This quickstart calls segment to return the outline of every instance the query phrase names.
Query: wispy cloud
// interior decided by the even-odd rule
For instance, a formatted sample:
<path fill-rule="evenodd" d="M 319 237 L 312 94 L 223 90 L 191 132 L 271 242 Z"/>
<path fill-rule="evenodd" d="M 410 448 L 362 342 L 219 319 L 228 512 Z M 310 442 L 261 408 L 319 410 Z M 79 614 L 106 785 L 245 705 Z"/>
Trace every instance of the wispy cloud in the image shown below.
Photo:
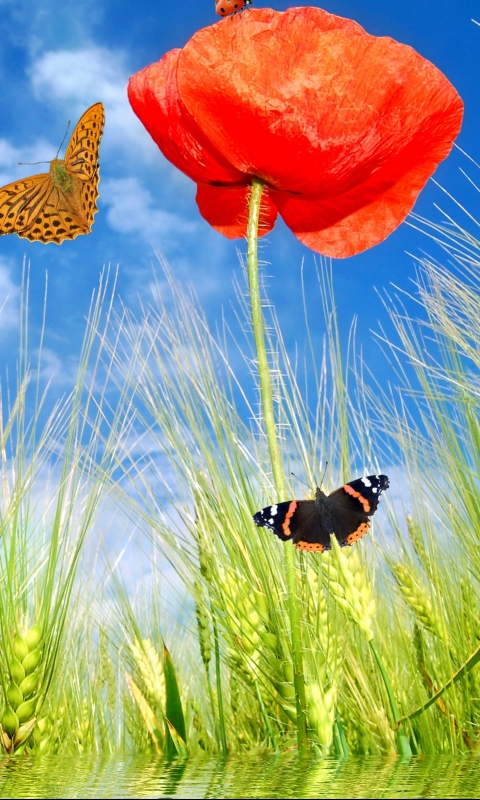
<path fill-rule="evenodd" d="M 106 112 L 106 123 L 103 147 L 114 147 L 129 151 L 135 157 L 149 160 L 154 156 L 159 158 L 159 152 L 130 107 L 127 97 L 127 86 L 130 73 L 123 53 L 93 46 L 88 48 L 73 51 L 67 50 L 59 50 L 46 52 L 33 62 L 30 71 L 33 91 L 37 99 L 47 102 L 61 103 L 68 107 L 70 114 L 74 109 L 78 118 L 88 106 L 99 101 L 103 102 Z"/>
<path fill-rule="evenodd" d="M 42 164 L 35 167 L 31 166 L 19 165 L 19 162 L 25 162 L 29 163 L 53 159 L 56 152 L 55 145 L 44 139 L 39 139 L 35 143 L 28 146 L 19 148 L 12 145 L 5 139 L 0 139 L 0 186 L 5 185 L 21 177 L 48 171 L 49 167 L 48 163 Z"/>
<path fill-rule="evenodd" d="M 165 238 L 170 238 L 180 234 L 193 233 L 198 228 L 195 223 L 186 221 L 180 217 L 156 207 L 154 199 L 150 191 L 143 187 L 137 178 L 131 177 L 127 178 L 106 180 L 102 184 L 102 200 L 110 206 L 107 215 L 109 225 L 117 232 L 127 234 L 138 234 L 149 239 L 160 237 Z"/>
<path fill-rule="evenodd" d="M 69 356 L 62 358 L 50 348 L 44 346 L 41 353 L 40 376 L 44 381 L 57 386 L 65 386 L 70 388 L 74 386 L 77 378 L 78 368 L 78 362 L 73 356 Z M 38 350 L 35 355 L 39 356 Z"/>

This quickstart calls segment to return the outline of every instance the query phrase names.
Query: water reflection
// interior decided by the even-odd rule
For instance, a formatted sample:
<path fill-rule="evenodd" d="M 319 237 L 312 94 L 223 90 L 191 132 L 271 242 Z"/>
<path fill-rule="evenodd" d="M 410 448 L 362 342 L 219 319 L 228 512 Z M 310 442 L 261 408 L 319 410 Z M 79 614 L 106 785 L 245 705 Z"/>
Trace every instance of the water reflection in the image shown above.
<path fill-rule="evenodd" d="M 322 760 L 311 758 L 301 760 L 292 753 L 280 755 L 253 755 L 231 756 L 225 759 L 196 759 L 167 761 L 153 756 L 102 757 L 98 756 L 51 756 L 10 759 L 4 758 L 0 763 L 0 798 L 172 798 L 438 798 L 480 798 L 480 756 L 470 754 L 466 756 L 415 757 L 407 763 L 399 759 L 374 757 L 354 758 L 341 762 L 331 759 Z"/>

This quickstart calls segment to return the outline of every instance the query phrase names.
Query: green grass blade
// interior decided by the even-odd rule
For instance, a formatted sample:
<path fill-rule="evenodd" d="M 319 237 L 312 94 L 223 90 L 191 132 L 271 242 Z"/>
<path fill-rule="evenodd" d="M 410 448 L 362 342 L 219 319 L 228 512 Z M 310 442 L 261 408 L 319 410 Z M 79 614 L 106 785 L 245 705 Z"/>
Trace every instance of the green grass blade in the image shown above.
<path fill-rule="evenodd" d="M 427 702 L 412 712 L 398 719 L 398 723 L 399 727 L 404 721 L 414 719 L 419 716 L 441 697 L 441 695 L 469 672 L 480 660 L 480 645 L 465 663 L 459 669 L 442 688 L 435 693 Z"/>
<path fill-rule="evenodd" d="M 185 721 L 177 680 L 173 663 L 169 652 L 165 645 L 164 650 L 164 663 L 166 696 L 165 713 L 168 724 L 170 723 L 169 728 L 173 727 L 185 744 L 187 740 L 186 734 Z"/>

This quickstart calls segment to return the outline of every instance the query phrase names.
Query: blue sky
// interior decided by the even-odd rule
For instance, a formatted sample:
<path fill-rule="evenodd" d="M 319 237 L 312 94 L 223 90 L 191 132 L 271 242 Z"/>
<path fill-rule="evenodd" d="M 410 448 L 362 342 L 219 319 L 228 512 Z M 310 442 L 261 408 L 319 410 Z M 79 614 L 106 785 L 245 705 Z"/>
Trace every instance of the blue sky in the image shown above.
<path fill-rule="evenodd" d="M 197 29 L 216 22 L 213 0 L 155 1 L 139 0 L 86 0 L 74 5 L 61 0 L 0 0 L 2 39 L 1 54 L 0 185 L 44 168 L 19 166 L 18 161 L 50 160 L 56 153 L 69 119 L 74 124 L 89 105 L 102 100 L 106 111 L 106 127 L 100 150 L 101 174 L 99 208 L 91 234 L 58 246 L 29 242 L 14 236 L 0 237 L 0 332 L 4 363 L 14 358 L 18 332 L 18 302 L 23 260 L 26 256 L 31 266 L 31 320 L 33 333 L 40 327 L 46 271 L 49 283 L 46 364 L 59 387 L 69 381 L 77 358 L 90 298 L 104 263 L 119 267 L 119 295 L 134 308 L 147 297 L 157 252 L 166 258 L 180 283 L 194 286 L 212 324 L 220 319 L 222 308 L 233 317 L 230 304 L 235 301 L 234 276 L 242 280 L 236 249 L 244 247 L 242 240 L 230 242 L 209 228 L 196 209 L 194 184 L 165 160 L 129 107 L 125 90 L 129 76 L 173 48 L 182 46 Z M 480 29 L 471 19 L 480 19 L 480 5 L 472 0 L 328 0 L 322 5 L 327 11 L 356 19 L 370 34 L 390 36 L 411 46 L 441 69 L 456 87 L 465 102 L 465 120 L 457 143 L 475 159 L 480 160 L 478 84 Z M 407 289 L 414 274 L 414 260 L 406 254 L 432 248 L 422 236 L 403 225 L 386 242 L 361 255 L 334 263 L 335 281 L 342 328 L 346 332 L 353 314 L 358 316 L 359 339 L 371 350 L 369 361 L 380 373 L 383 363 L 368 331 L 386 316 L 375 290 L 387 286 L 391 281 Z M 268 284 L 289 346 L 298 338 L 297 320 L 303 306 L 299 277 L 303 259 L 306 289 L 315 309 L 318 299 L 313 254 L 299 243 L 280 221 L 262 245 L 263 255 L 270 263 Z M 458 168 L 466 168 L 475 180 L 474 167 L 457 151 L 438 170 L 435 178 L 466 204 L 474 211 L 475 194 Z M 444 195 L 431 183 L 422 193 L 415 210 L 438 220 L 435 201 L 450 209 Z M 273 7 L 282 11 L 290 4 L 278 0 Z"/>

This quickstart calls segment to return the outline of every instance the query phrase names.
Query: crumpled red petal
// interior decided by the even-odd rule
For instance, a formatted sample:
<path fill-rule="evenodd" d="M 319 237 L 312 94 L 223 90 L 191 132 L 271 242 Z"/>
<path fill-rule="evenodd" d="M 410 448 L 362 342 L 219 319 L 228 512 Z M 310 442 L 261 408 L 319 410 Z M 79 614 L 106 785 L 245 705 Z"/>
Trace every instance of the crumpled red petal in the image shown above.
<path fill-rule="evenodd" d="M 271 197 L 285 222 L 299 239 L 308 247 L 327 256 L 343 258 L 363 251 L 381 242 L 398 227 L 412 208 L 420 192 L 440 161 L 446 157 L 451 149 L 451 140 L 439 134 L 438 129 L 443 123 L 443 117 L 440 113 L 432 117 L 397 157 L 387 160 L 383 166 L 366 181 L 338 197 L 326 200 L 295 196 L 284 192 L 270 191 Z M 425 142 L 430 142 L 430 147 L 425 147 Z"/>
<path fill-rule="evenodd" d="M 403 220 L 429 176 L 448 153 L 461 125 L 463 104 L 454 88 L 440 71 L 411 48 L 389 39 L 370 36 L 358 25 L 317 8 L 303 7 L 281 12 L 258 8 L 236 20 L 228 19 L 197 32 L 178 55 L 177 87 L 184 103 L 210 141 L 243 173 L 261 178 L 274 190 L 271 197 L 295 234 L 311 248 L 339 257 L 356 253 L 383 240 Z"/>
<path fill-rule="evenodd" d="M 238 182 L 245 178 L 208 139 L 186 108 L 178 92 L 176 75 L 178 58 L 181 51 L 177 49 L 169 52 L 158 62 L 147 67 L 130 78 L 128 86 L 128 95 L 131 106 L 167 159 L 194 181 L 199 182 Z"/>
<path fill-rule="evenodd" d="M 248 204 L 250 193 L 250 186 L 212 186 L 199 184 L 196 197 L 197 204 L 202 215 L 214 229 L 230 239 L 240 238 L 246 235 L 248 218 Z M 278 214 L 276 207 L 271 202 L 267 187 L 262 195 L 259 224 L 259 236 L 263 236 L 273 228 Z"/>
<path fill-rule="evenodd" d="M 230 238 L 245 235 L 245 190 L 254 176 L 264 181 L 269 194 L 265 204 L 265 230 L 269 230 L 275 219 L 274 204 L 296 236 L 306 245 L 328 256 L 347 257 L 383 241 L 408 214 L 427 179 L 449 152 L 462 123 L 463 104 L 455 89 L 440 71 L 411 48 L 386 37 L 369 36 L 357 23 L 309 6 L 278 12 L 266 8 L 254 9 L 198 31 L 181 51 L 176 50 L 130 79 L 129 96 L 133 108 L 166 157 L 199 184 L 197 200 L 202 215 L 218 230 Z"/>

